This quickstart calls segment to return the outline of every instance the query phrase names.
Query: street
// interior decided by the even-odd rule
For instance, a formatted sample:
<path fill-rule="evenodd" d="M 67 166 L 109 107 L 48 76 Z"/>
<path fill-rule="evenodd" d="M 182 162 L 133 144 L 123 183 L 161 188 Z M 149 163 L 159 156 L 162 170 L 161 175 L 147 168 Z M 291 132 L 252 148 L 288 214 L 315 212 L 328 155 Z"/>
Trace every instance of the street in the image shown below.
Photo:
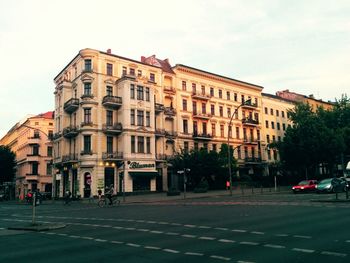
<path fill-rule="evenodd" d="M 0 203 L 0 262 L 159 262 L 316 262 L 350 262 L 350 230 L 349 226 L 350 210 L 350 202 L 327 202 L 334 197 L 330 195 L 303 194 L 295 195 L 288 192 L 275 194 L 236 195 L 232 197 L 225 195 L 218 195 L 199 198 L 189 198 L 185 201 L 178 199 L 153 200 L 149 202 L 126 202 L 118 207 L 98 208 L 96 204 L 74 202 L 69 206 L 65 206 L 60 202 L 47 202 L 37 208 L 37 223 L 60 223 L 67 224 L 65 228 L 47 231 L 37 232 L 18 230 L 7 230 L 10 226 L 30 224 L 31 220 L 31 206 L 7 202 Z"/>

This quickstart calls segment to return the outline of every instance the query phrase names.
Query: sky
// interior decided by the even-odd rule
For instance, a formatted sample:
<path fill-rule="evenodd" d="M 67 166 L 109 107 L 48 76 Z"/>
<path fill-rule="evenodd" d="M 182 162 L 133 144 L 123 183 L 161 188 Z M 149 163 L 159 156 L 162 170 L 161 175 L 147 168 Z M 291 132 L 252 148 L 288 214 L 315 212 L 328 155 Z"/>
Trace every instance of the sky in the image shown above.
<path fill-rule="evenodd" d="M 175 0 L 135 0 L 131 1 L 109 0 L 0 0 L 0 138 L 6 134 L 9 129 L 28 114 L 37 114 L 49 111 L 54 109 L 54 84 L 53 79 L 81 49 L 90 48 L 105 51 L 110 48 L 114 54 L 137 60 L 142 56 L 149 56 L 154 54 L 161 59 L 169 58 L 171 65 L 182 64 L 247 82 L 263 86 L 263 92 L 273 94 L 277 91 L 286 89 L 306 95 L 312 94 L 318 99 L 334 101 L 350 91 L 350 1 L 346 0 L 293 0 Z"/>

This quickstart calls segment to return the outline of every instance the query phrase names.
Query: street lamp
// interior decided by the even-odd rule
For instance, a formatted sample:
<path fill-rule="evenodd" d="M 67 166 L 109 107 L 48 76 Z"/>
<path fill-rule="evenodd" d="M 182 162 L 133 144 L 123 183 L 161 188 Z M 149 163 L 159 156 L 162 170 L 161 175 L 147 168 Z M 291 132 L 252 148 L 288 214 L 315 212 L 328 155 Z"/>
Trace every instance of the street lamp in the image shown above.
<path fill-rule="evenodd" d="M 228 147 L 228 170 L 229 174 L 230 190 L 230 194 L 232 197 L 232 182 L 231 165 L 231 159 L 230 144 L 229 146 L 230 140 L 230 128 L 232 133 L 231 125 L 233 120 L 233 117 L 237 114 L 240 107 L 251 103 L 251 99 L 248 99 L 248 100 L 239 105 L 235 110 L 230 119 L 228 127 L 227 145 Z M 241 146 L 242 145 L 240 145 L 233 149 L 233 153 L 235 149 Z"/>
<path fill-rule="evenodd" d="M 183 180 L 184 196 L 184 199 L 186 199 L 186 182 L 187 184 L 186 180 L 187 182 L 186 172 L 190 172 L 190 169 L 189 168 L 185 168 L 182 170 L 176 172 L 179 174 L 183 174 L 184 177 Z"/>

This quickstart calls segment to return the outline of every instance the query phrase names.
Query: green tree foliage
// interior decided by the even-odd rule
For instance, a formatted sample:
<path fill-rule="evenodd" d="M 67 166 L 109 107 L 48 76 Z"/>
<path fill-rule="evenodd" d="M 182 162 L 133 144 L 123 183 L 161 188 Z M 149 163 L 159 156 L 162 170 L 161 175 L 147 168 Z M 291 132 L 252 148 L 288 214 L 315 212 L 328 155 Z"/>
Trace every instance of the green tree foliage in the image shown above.
<path fill-rule="evenodd" d="M 15 155 L 8 146 L 0 146 L 0 184 L 4 183 L 5 182 L 11 182 L 14 180 L 15 174 L 15 168 L 16 164 Z"/>
<path fill-rule="evenodd" d="M 327 167 L 331 174 L 335 169 L 335 165 L 339 163 L 342 156 L 346 156 L 350 154 L 350 106 L 349 99 L 343 95 L 341 100 L 336 102 L 334 109 L 327 110 L 320 108 L 313 112 L 311 106 L 307 104 L 298 104 L 294 109 L 290 111 L 290 119 L 293 123 L 292 127 L 287 129 L 283 142 L 277 143 L 273 145 L 279 149 L 281 160 L 285 167 L 289 170 L 308 173 L 314 176 L 317 172 L 320 163 Z"/>

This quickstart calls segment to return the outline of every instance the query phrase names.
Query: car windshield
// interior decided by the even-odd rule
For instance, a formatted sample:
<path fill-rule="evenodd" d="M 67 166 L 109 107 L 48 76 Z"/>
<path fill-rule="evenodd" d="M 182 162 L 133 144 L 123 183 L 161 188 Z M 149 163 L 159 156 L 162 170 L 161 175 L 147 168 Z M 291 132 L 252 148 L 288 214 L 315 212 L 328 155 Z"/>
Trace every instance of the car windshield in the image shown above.
<path fill-rule="evenodd" d="M 309 185 L 309 181 L 303 181 L 299 182 L 298 186 L 299 185 Z"/>
<path fill-rule="evenodd" d="M 320 184 L 331 183 L 332 179 L 325 179 L 321 181 Z"/>

